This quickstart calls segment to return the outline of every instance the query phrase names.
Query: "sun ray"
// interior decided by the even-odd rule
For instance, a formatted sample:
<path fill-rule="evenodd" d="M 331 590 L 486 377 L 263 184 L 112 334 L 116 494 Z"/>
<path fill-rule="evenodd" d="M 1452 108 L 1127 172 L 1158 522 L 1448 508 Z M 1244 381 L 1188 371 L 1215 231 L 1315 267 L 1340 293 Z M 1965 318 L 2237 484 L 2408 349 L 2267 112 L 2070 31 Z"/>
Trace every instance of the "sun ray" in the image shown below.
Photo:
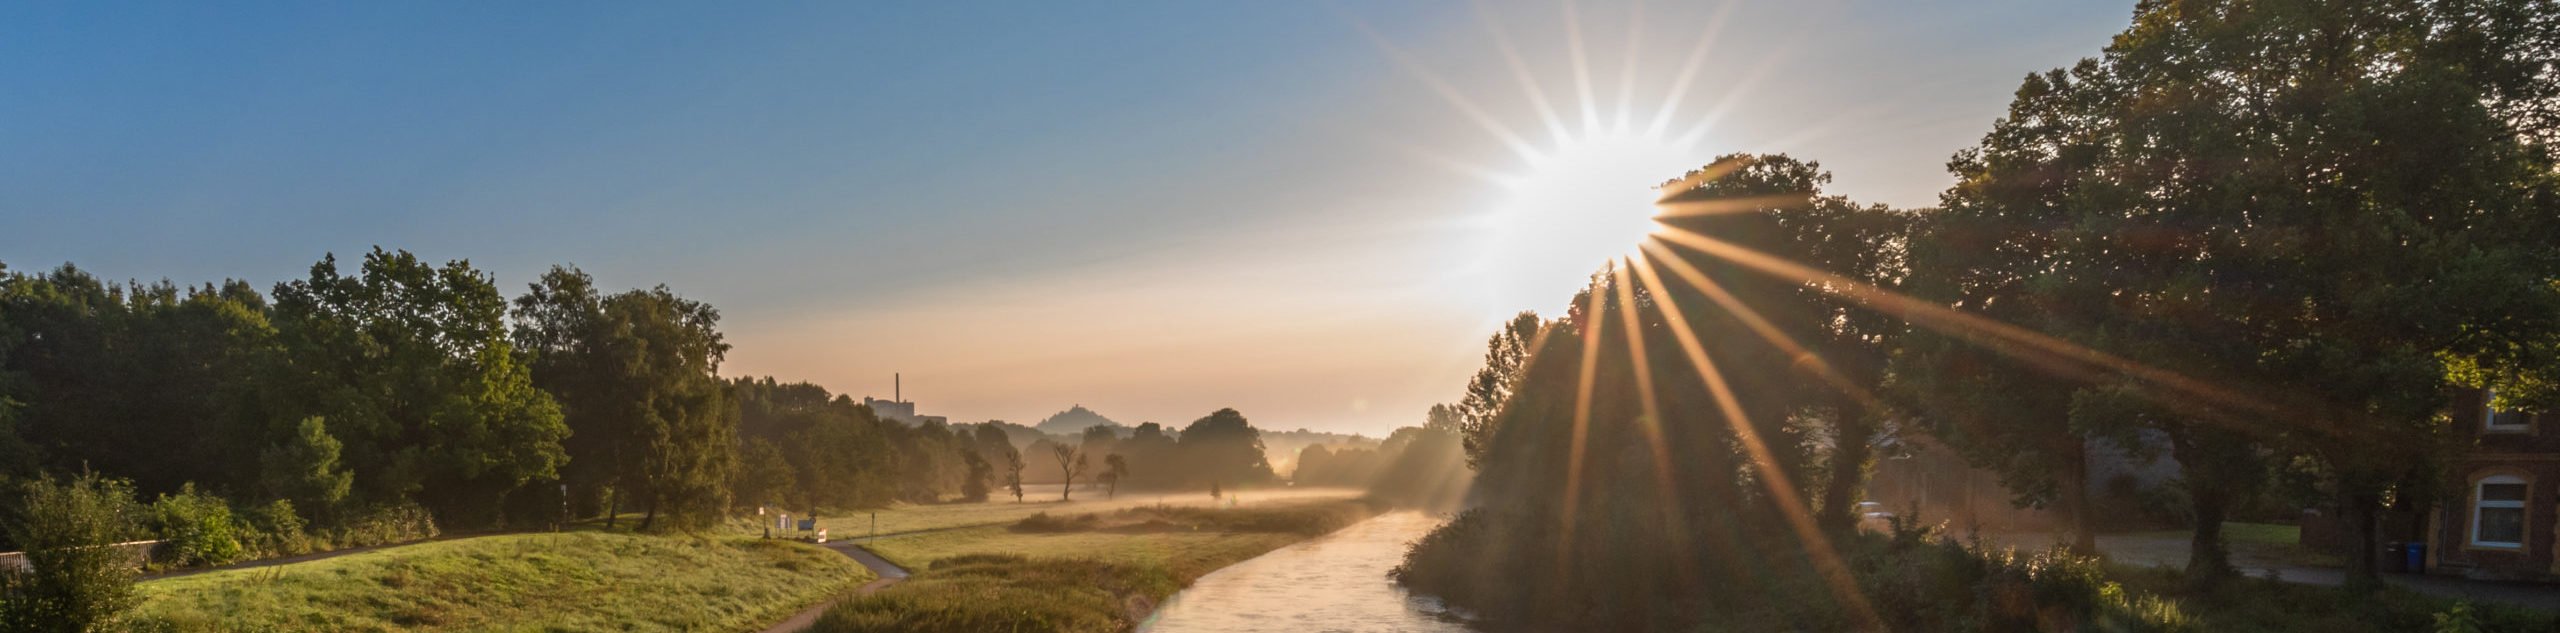
<path fill-rule="evenodd" d="M 1624 60 L 1620 70 L 1615 118 L 1613 132 L 1623 134 L 1630 124 L 1631 110 L 1641 48 L 1644 2 L 1639 0 L 1630 3 Z"/>
<path fill-rule="evenodd" d="M 1460 91 L 1430 71 L 1406 52 L 1391 43 L 1364 22 L 1353 20 L 1353 24 L 1375 46 L 1390 56 L 1398 66 L 1410 73 L 1457 109 L 1468 119 L 1495 137 L 1524 160 L 1536 160 L 1540 154 L 1532 144 L 1477 105 Z"/>
<path fill-rule="evenodd" d="M 1471 2 L 1473 10 L 1507 65 L 1512 75 L 1536 110 L 1555 143 L 1562 144 L 1572 138 L 1561 117 L 1535 78 L 1534 74 L 1505 31 L 1500 26 L 1482 0 Z"/>
<path fill-rule="evenodd" d="M 1725 97 L 1721 100 L 1673 141 L 1675 145 L 1686 147 L 1701 142 L 1722 118 L 1741 105 L 1747 97 L 1753 96 L 1753 91 L 1774 72 L 1785 51 L 1775 51 L 1761 58 L 1743 78 L 1725 91 Z"/>
<path fill-rule="evenodd" d="M 2277 419 L 2300 416 L 2301 411 L 2292 411 L 2268 402 L 2187 377 L 2050 337 L 2027 329 L 1926 302 L 1686 230 L 1673 228 L 1657 233 L 1656 238 L 1695 250 L 1777 277 L 1814 284 L 1830 292 L 1905 321 L 1980 342 L 1986 337 L 2019 345 L 2053 355 L 2059 360 L 2134 378 L 2225 407 L 2256 412 Z"/>
<path fill-rule="evenodd" d="M 1802 207 L 1808 205 L 1812 199 L 1811 195 L 1798 193 L 1692 201 L 1668 201 L 1656 203 L 1662 210 L 1656 218 L 1672 218 L 1730 214 Z"/>
<path fill-rule="evenodd" d="M 1677 525 L 1679 501 L 1678 481 L 1673 471 L 1674 458 L 1665 432 L 1650 359 L 1644 343 L 1634 290 L 1632 271 L 1637 265 L 1635 257 L 1627 257 L 1613 270 L 1622 329 L 1626 338 L 1639 396 L 1641 417 L 1637 421 L 1653 458 L 1660 509 L 1667 524 Z M 1698 576 L 1684 530 L 1670 530 L 1669 538 L 1676 567 L 1688 583 L 1694 585 Z"/>
<path fill-rule="evenodd" d="M 1673 203 L 1669 200 L 1681 193 L 1695 188 L 1705 182 L 1714 180 L 1755 163 L 1757 160 L 1747 155 L 1722 160 L 1692 171 L 1673 181 L 1656 187 L 1658 194 L 1653 203 L 1658 207 Z"/>
<path fill-rule="evenodd" d="M 1572 63 L 1575 81 L 1580 102 L 1583 125 L 1582 133 L 1586 135 L 1596 133 L 1599 127 L 1596 98 L 1593 87 L 1586 46 L 1583 38 L 1578 9 L 1572 0 L 1563 0 L 1562 7 L 1564 25 L 1568 35 L 1569 56 Z"/>
<path fill-rule="evenodd" d="M 1497 187 L 1509 188 L 1517 184 L 1518 176 L 1455 158 L 1444 153 L 1407 143 L 1388 141 L 1380 143 L 1388 150 L 1403 153 L 1419 161 L 1445 169 L 1453 173 L 1469 177 Z"/>
<path fill-rule="evenodd" d="M 1841 374 L 1822 358 L 1779 329 L 1771 322 L 1692 265 L 1671 252 L 1659 242 L 1650 239 L 1640 248 L 1656 256 L 1634 259 L 1635 270 L 1649 287 L 1665 287 L 1651 263 L 1657 259 L 1685 282 L 1706 294 L 1710 299 L 1790 358 L 1793 365 L 1800 366 L 1859 403 L 1871 409 L 1880 406 L 1880 401 L 1872 392 Z"/>
<path fill-rule="evenodd" d="M 1574 416 L 1570 434 L 1559 552 L 1560 559 L 1569 559 L 1576 518 L 1592 401 L 1596 384 L 1598 357 L 1603 321 L 1597 318 L 1603 297 L 1600 292 L 1592 292 L 1581 323 L 1584 328 Z"/>
<path fill-rule="evenodd" d="M 1707 54 L 1712 49 L 1737 2 L 1729 0 L 1720 6 L 1710 19 L 1708 25 L 1690 51 L 1663 102 L 1649 123 L 1644 133 L 1649 136 L 1658 136 L 1663 133 L 1686 95 L 1702 67 Z"/>
<path fill-rule="evenodd" d="M 1706 351 L 1675 302 L 1664 300 L 1655 303 L 1690 363 L 1698 370 L 1725 420 L 1757 470 L 1758 477 L 1803 544 L 1817 571 L 1863 629 L 1875 630 L 1881 622 L 1839 555 L 1814 521 L 1793 484 L 1747 417 L 1731 387 Z"/>

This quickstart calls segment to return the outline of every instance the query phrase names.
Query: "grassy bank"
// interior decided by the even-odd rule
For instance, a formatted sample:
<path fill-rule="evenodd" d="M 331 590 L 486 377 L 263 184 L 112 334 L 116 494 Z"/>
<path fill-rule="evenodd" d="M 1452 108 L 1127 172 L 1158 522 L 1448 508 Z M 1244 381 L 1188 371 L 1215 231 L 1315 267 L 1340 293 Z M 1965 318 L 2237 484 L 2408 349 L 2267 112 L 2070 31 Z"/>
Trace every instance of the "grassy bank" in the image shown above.
<path fill-rule="evenodd" d="M 883 509 L 821 512 L 819 525 L 828 528 L 833 539 L 865 536 L 873 531 L 875 514 L 879 534 L 892 534 L 963 527 L 1011 524 L 1036 514 L 1104 513 L 1151 506 L 1209 507 L 1219 506 L 1256 507 L 1268 504 L 1350 499 L 1365 494 L 1359 490 L 1342 488 L 1278 489 L 1235 492 L 1226 499 L 1212 499 L 1205 491 L 1174 493 L 1124 491 L 1115 498 L 1107 498 L 1099 491 L 1078 490 L 1073 501 L 1058 501 L 1054 485 L 1047 492 L 1018 503 L 1008 496 L 984 502 L 958 502 L 934 504 L 903 504 Z M 736 534 L 760 534 L 765 524 L 752 519 L 741 519 L 730 523 Z M 795 518 L 806 518 L 800 513 L 794 512 Z"/>
<path fill-rule="evenodd" d="M 1074 515 L 1039 515 L 1010 526 L 989 526 L 882 539 L 866 546 L 889 560 L 918 571 L 914 576 L 874 595 L 847 601 L 829 610 L 812 631 L 818 633 L 869 631 L 1124 631 L 1133 628 L 1158 603 L 1202 575 L 1298 541 L 1343 527 L 1375 513 L 1372 507 L 1357 500 L 1329 500 L 1230 508 L 1147 507 Z"/>
<path fill-rule="evenodd" d="M 423 544 L 287 565 L 221 571 L 141 583 L 144 602 L 136 613 L 140 630 L 201 631 L 748 631 L 874 576 L 840 554 L 796 543 L 727 538 L 668 537 L 588 532 L 494 536 Z"/>

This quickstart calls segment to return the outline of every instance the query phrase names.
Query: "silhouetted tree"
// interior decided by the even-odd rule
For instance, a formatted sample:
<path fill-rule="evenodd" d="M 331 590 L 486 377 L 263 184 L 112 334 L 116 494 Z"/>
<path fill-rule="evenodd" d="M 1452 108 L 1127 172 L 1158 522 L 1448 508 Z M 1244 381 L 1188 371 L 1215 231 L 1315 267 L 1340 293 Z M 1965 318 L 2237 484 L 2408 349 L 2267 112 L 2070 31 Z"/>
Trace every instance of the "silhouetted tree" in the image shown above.
<path fill-rule="evenodd" d="M 1465 395 L 1455 409 L 1470 465 L 1475 465 L 1484 443 L 1490 439 L 1494 422 L 1515 389 L 1537 342 L 1547 324 L 1533 312 L 1525 311 L 1518 314 L 1488 339 L 1484 364 L 1467 384 Z"/>
<path fill-rule="evenodd" d="M 1107 498 L 1116 498 L 1116 489 L 1119 482 L 1130 473 L 1126 459 L 1117 453 L 1105 456 L 1106 470 L 1098 476 L 1105 485 Z"/>
<path fill-rule="evenodd" d="M 1062 501 L 1069 499 L 1072 486 L 1076 478 L 1082 474 L 1089 466 L 1088 456 L 1082 449 L 1082 445 L 1052 444 L 1049 448 L 1060 466 L 1063 476 L 1061 495 Z"/>

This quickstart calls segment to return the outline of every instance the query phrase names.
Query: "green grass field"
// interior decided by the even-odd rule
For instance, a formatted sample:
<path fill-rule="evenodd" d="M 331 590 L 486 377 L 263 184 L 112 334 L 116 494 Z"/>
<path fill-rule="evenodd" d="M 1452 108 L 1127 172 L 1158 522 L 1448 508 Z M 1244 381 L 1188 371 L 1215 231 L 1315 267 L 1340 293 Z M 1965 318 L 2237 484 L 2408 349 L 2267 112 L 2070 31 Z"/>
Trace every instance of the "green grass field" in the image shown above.
<path fill-rule="evenodd" d="M 1047 486 L 1044 494 L 1035 494 L 1018 503 L 1008 496 L 980 503 L 952 503 L 921 505 L 904 504 L 874 511 L 821 512 L 819 525 L 828 529 L 832 539 L 858 538 L 872 533 L 874 513 L 881 535 L 960 527 L 1010 524 L 1035 514 L 1099 513 L 1155 505 L 1198 506 L 1229 505 L 1231 501 L 1211 499 L 1206 493 L 1141 493 L 1125 491 L 1115 499 L 1106 499 L 1100 491 L 1077 490 L 1074 501 L 1058 502 L 1056 486 Z M 1314 500 L 1350 499 L 1365 494 L 1360 490 L 1336 488 L 1280 488 L 1238 492 L 1228 498 L 1241 507 Z M 730 522 L 731 529 L 738 534 L 761 534 L 763 525 L 751 517 Z"/>
<path fill-rule="evenodd" d="M 141 583 L 136 629 L 184 631 L 751 631 L 875 576 L 841 554 L 786 541 L 576 532 L 491 536 L 400 547 L 288 565 L 220 571 Z"/>
<path fill-rule="evenodd" d="M 1022 525 L 987 526 L 886 538 L 864 544 L 866 548 L 918 573 L 876 594 L 837 604 L 819 621 L 812 633 L 891 631 L 952 632 L 1001 631 L 1129 631 L 1160 602 L 1202 575 L 1313 536 L 1307 526 L 1339 527 L 1374 512 L 1366 503 L 1349 499 L 1299 501 L 1233 509 L 1168 511 L 1141 509 L 1045 518 Z"/>

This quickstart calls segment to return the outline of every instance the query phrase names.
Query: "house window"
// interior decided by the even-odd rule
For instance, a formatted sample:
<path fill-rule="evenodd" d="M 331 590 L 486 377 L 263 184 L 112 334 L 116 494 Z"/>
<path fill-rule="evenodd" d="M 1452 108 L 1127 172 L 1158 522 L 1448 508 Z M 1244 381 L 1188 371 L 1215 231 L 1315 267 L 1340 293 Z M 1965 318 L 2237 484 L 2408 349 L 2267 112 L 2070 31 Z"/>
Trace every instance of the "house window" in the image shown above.
<path fill-rule="evenodd" d="M 2473 507 L 2471 543 L 2479 546 L 2521 548 L 2526 534 L 2525 518 L 2528 484 L 2519 477 L 2501 475 L 2483 478 L 2475 485 L 2475 500 Z"/>
<path fill-rule="evenodd" d="M 2518 411 L 2504 411 L 2496 409 L 2491 403 L 2496 399 L 2495 390 L 2484 391 L 2483 409 L 2485 425 L 2485 430 L 2493 432 L 2522 432 L 2530 430 L 2529 420 L 2526 413 Z"/>

